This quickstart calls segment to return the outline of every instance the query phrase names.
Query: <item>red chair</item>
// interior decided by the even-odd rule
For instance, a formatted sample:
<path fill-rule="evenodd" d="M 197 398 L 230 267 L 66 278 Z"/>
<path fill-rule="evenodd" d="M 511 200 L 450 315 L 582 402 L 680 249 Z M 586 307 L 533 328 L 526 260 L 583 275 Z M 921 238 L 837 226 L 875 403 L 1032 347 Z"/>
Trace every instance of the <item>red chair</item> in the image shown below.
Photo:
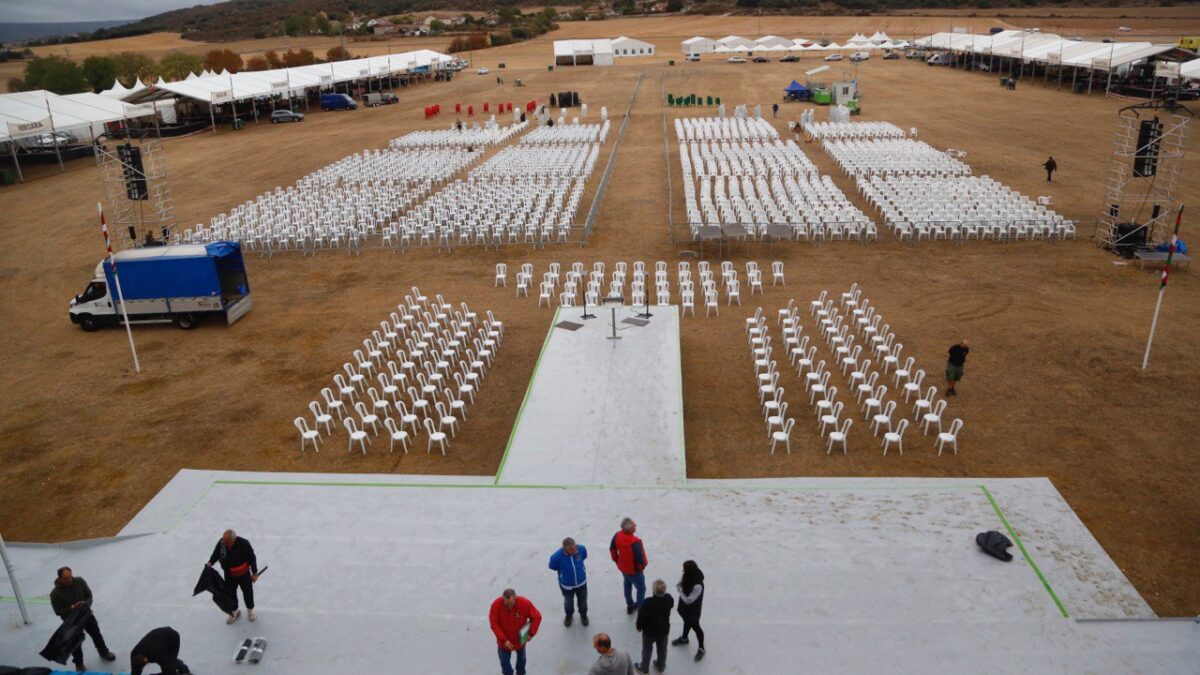
<path fill-rule="evenodd" d="M 488 113 L 489 111 L 489 105 L 488 101 L 483 103 L 483 108 L 482 108 L 484 113 Z"/>
<path fill-rule="evenodd" d="M 473 116 L 474 114 L 474 110 L 473 106 L 468 106 L 467 113 L 469 117 Z"/>
<path fill-rule="evenodd" d="M 460 115 L 461 111 L 461 103 L 456 103 L 455 106 L 455 113 Z"/>

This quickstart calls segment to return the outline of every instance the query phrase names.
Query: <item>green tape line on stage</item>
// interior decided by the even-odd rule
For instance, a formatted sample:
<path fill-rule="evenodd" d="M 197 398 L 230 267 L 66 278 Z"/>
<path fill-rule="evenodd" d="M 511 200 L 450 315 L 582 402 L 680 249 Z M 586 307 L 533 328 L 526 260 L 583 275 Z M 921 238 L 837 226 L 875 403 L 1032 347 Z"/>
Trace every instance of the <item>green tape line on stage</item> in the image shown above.
<path fill-rule="evenodd" d="M 548 346 L 551 335 L 558 320 L 561 307 L 556 308 L 533 372 L 513 426 L 494 480 L 492 484 L 498 484 L 522 418 L 541 364 L 544 354 Z"/>
<path fill-rule="evenodd" d="M 922 490 L 926 491 L 977 490 L 978 484 L 942 486 L 915 485 L 911 486 L 895 485 L 872 486 L 866 485 L 804 486 L 774 485 L 627 485 L 593 484 L 564 485 L 544 484 L 443 483 L 369 482 L 337 481 L 262 480 L 215 479 L 210 485 L 284 486 L 317 487 L 421 488 L 510 489 L 593 490 L 676 490 L 705 491 L 712 490 L 753 492 L 766 491 L 886 491 L 903 491 Z"/>
<path fill-rule="evenodd" d="M 1064 618 L 1069 618 L 1069 613 L 1051 586 L 1043 573 L 1034 561 L 1021 540 L 1006 518 L 990 491 L 982 484 L 978 486 L 986 496 L 994 510 L 1023 555 L 1055 603 Z"/>
<path fill-rule="evenodd" d="M 49 597 L 25 597 L 24 599 L 26 604 L 35 605 L 50 605 Z M 0 603 L 17 603 L 15 596 L 6 596 L 0 595 Z"/>

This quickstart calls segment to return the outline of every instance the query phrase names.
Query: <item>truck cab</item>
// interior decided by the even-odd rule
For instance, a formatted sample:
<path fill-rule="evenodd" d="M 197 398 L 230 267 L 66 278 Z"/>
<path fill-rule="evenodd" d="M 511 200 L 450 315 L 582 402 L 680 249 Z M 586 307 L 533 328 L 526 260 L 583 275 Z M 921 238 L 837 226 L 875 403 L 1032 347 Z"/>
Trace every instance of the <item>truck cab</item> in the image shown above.
<path fill-rule="evenodd" d="M 139 248 L 119 252 L 113 256 L 117 266 L 114 273 L 112 261 L 106 259 L 97 264 L 91 282 L 69 302 L 69 319 L 87 332 L 122 323 L 126 312 L 130 323 L 173 323 L 183 329 L 191 329 L 205 316 L 215 315 L 223 317 L 228 324 L 234 323 L 251 309 L 252 301 L 239 243 L 217 242 L 208 245 L 190 244 Z M 124 313 L 118 298 L 124 298 Z"/>

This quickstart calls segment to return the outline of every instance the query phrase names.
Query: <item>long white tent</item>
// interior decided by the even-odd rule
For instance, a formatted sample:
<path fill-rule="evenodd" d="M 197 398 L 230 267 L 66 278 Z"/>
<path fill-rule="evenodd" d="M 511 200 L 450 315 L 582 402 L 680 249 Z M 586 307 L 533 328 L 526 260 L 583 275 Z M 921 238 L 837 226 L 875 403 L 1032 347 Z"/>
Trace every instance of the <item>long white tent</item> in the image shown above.
<path fill-rule="evenodd" d="M 89 127 L 94 125 L 153 115 L 155 110 L 149 105 L 133 105 L 92 93 L 71 94 L 63 96 L 42 90 L 0 94 L 0 142 L 35 136 L 45 133 Z"/>
<path fill-rule="evenodd" d="M 917 40 L 915 45 L 933 49 L 1017 59 L 1023 61 L 1107 71 L 1120 68 L 1176 49 L 1175 45 L 1144 42 L 1099 42 L 1067 40 L 1058 35 L 1009 30 L 991 35 L 940 32 Z"/>
<path fill-rule="evenodd" d="M 174 82 L 167 82 L 161 79 L 151 87 L 131 90 L 121 97 L 127 101 L 145 101 L 175 96 L 179 96 L 207 103 L 223 103 L 280 94 L 302 95 L 304 90 L 315 87 L 330 87 L 341 83 L 391 75 L 408 74 L 436 70 L 454 61 L 454 57 L 430 50 L 416 51 L 326 63 L 261 71 L 247 71 L 231 74 L 227 72 L 196 75 Z"/>

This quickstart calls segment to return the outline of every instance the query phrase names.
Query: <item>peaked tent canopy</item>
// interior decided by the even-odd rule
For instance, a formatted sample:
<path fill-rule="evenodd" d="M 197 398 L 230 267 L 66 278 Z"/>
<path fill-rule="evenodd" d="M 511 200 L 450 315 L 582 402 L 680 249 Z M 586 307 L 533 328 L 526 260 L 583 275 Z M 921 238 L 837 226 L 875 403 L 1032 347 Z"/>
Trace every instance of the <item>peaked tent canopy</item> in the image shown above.
<path fill-rule="evenodd" d="M 806 87 L 800 84 L 795 80 L 793 80 L 790 85 L 786 86 L 784 91 L 789 94 L 796 95 L 802 94 L 808 91 Z"/>

